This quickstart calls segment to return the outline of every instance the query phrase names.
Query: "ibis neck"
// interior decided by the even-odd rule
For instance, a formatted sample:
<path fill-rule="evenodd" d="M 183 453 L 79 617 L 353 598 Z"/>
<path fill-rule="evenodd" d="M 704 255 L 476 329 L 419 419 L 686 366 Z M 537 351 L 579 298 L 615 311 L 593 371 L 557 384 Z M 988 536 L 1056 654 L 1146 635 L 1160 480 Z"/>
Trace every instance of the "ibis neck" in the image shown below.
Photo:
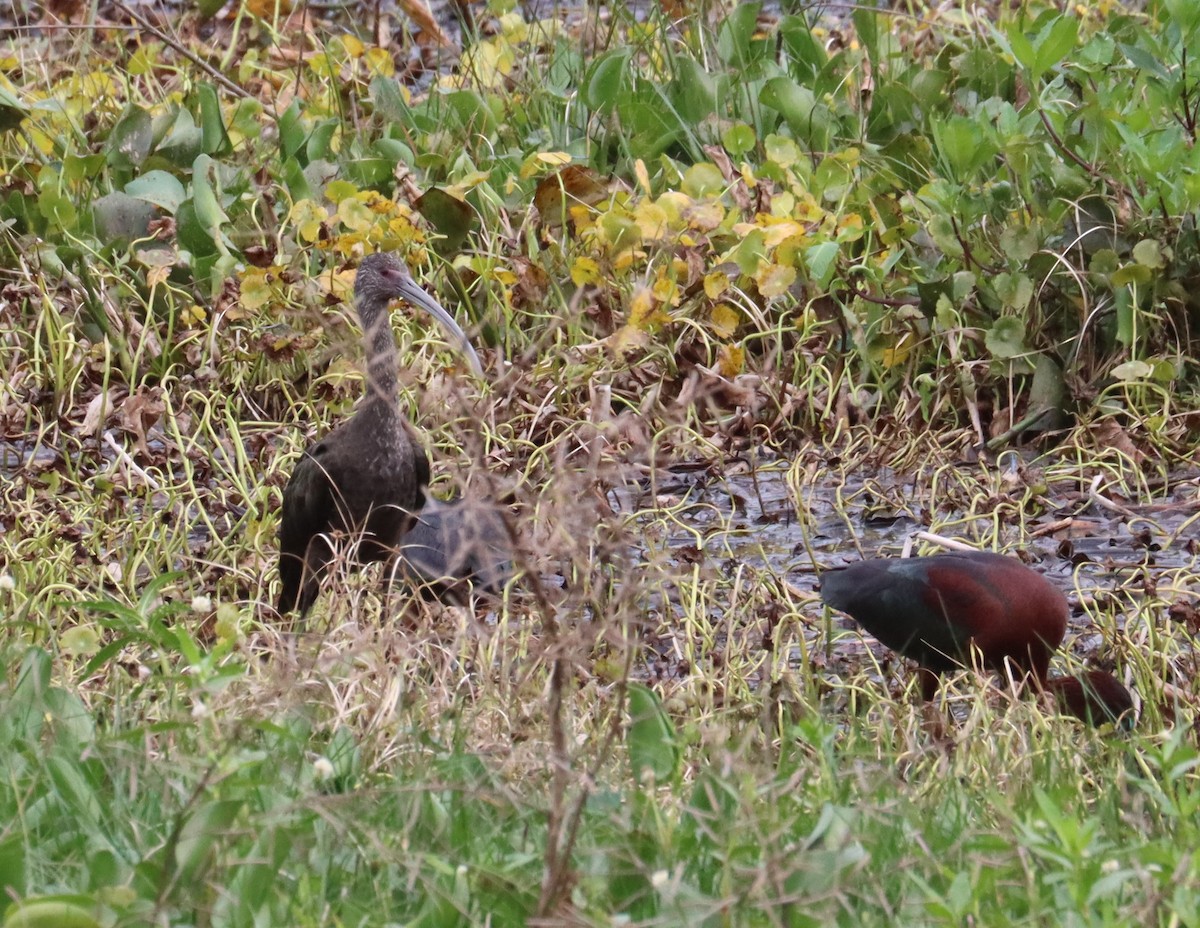
<path fill-rule="evenodd" d="M 364 314 L 366 332 L 367 364 L 366 405 L 379 407 L 383 411 L 397 412 L 398 381 L 397 374 L 398 350 L 388 315 L 385 308 L 377 313 Z"/>

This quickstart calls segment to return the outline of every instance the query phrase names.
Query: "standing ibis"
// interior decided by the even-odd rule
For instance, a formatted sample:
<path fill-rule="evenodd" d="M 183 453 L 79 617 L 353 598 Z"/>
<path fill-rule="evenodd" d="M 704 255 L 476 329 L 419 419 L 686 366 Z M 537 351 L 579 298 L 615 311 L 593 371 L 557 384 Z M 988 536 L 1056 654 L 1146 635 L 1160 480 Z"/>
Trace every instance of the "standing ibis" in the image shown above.
<path fill-rule="evenodd" d="M 453 335 L 477 372 L 482 368 L 464 332 L 444 308 L 412 279 L 406 266 L 391 254 L 372 254 L 362 261 L 355 280 L 354 297 L 365 340 L 367 359 L 366 395 L 354 415 L 305 451 L 284 490 L 281 515 L 279 572 L 282 583 L 277 610 L 283 615 L 298 607 L 303 620 L 317 597 L 323 576 L 341 540 L 354 564 L 393 560 L 402 537 L 411 527 L 424 502 L 424 488 L 431 477 L 428 459 L 398 408 L 397 346 L 388 311 L 389 302 L 399 299 L 425 310 Z"/>
<path fill-rule="evenodd" d="M 1124 686 L 1108 673 L 1093 670 L 1080 677 L 1048 677 L 1049 661 L 1066 634 L 1069 610 L 1065 597 L 1054 585 L 1017 559 L 988 552 L 968 552 L 907 559 L 871 559 L 826 572 L 821 577 L 819 593 L 827 605 L 844 612 L 886 646 L 915 661 L 921 669 L 923 696 L 929 700 L 936 689 L 938 673 L 971 665 L 971 647 L 977 648 L 985 665 L 1004 674 L 1006 663 L 1034 678 L 1039 686 L 1052 692 L 1062 708 L 1085 721 L 1132 723 L 1132 698 Z"/>

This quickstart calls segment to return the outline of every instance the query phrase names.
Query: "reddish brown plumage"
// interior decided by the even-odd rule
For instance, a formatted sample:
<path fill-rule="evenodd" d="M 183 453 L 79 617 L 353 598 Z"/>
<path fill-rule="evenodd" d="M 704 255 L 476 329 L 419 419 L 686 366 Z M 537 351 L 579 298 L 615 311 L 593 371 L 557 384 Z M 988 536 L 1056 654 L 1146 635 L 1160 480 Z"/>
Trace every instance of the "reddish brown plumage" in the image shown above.
<path fill-rule="evenodd" d="M 887 646 L 916 661 L 924 669 L 922 687 L 927 698 L 933 693 L 937 673 L 970 665 L 972 647 L 976 648 L 987 666 L 1003 673 L 1007 664 L 1033 677 L 1039 685 L 1053 690 L 1064 708 L 1081 718 L 1099 723 L 1116 719 L 1133 705 L 1129 694 L 1115 678 L 1096 670 L 1082 678 L 1048 678 L 1049 661 L 1067 633 L 1068 601 L 1054 585 L 1016 559 L 986 552 L 946 553 L 925 558 L 868 560 L 823 574 L 819 592 L 826 603 L 852 616 L 860 625 Z"/>
<path fill-rule="evenodd" d="M 1054 696 L 1061 709 L 1079 718 L 1097 725 L 1113 721 L 1123 728 L 1132 728 L 1134 720 L 1133 703 L 1130 693 L 1115 677 L 1105 671 L 1091 670 L 1078 677 L 1066 676 L 1052 678 L 1047 681 L 1046 687 Z"/>

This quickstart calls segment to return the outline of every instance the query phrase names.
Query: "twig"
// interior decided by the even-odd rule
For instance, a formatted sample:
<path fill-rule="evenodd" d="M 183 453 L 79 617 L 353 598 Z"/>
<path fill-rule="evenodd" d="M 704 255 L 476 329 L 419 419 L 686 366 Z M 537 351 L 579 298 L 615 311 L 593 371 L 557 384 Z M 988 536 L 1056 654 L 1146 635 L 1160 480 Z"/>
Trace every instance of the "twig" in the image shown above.
<path fill-rule="evenodd" d="M 113 438 L 111 431 L 107 430 L 103 434 L 103 438 L 106 444 L 112 449 L 118 460 L 122 464 L 133 474 L 143 480 L 145 484 L 155 491 L 160 491 L 161 487 L 156 480 L 137 464 L 132 458 Z"/>
<path fill-rule="evenodd" d="M 232 93 L 246 99 L 253 99 L 253 95 L 227 77 L 166 33 L 156 27 L 119 0 L 113 0 L 113 5 L 131 18 L 143 28 L 194 64 Z"/>
<path fill-rule="evenodd" d="M 1101 494 L 1099 488 L 1103 478 L 1099 473 L 1093 479 L 1089 487 L 1088 494 L 1089 500 L 1098 507 L 1117 513 L 1127 518 L 1133 518 L 1137 513 L 1109 499 Z"/>
<path fill-rule="evenodd" d="M 943 548 L 948 550 L 968 553 L 977 551 L 980 549 L 966 543 L 930 532 L 918 531 L 909 536 L 906 541 L 904 557 L 908 555 L 913 540 L 919 540 L 938 545 Z"/>

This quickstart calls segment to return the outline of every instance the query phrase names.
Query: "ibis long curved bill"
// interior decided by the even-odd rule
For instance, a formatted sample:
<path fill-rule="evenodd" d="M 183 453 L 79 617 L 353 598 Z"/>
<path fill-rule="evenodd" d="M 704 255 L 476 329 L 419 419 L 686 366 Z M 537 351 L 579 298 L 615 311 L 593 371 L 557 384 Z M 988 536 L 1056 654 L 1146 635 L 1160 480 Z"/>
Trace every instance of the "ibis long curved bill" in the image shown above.
<path fill-rule="evenodd" d="M 483 369 L 479 358 L 469 338 L 450 313 L 430 294 L 410 277 L 406 275 L 407 279 L 400 282 L 398 287 L 401 299 L 424 310 L 438 322 L 446 332 L 452 336 L 469 362 L 473 372 L 477 375 L 482 375 Z"/>

